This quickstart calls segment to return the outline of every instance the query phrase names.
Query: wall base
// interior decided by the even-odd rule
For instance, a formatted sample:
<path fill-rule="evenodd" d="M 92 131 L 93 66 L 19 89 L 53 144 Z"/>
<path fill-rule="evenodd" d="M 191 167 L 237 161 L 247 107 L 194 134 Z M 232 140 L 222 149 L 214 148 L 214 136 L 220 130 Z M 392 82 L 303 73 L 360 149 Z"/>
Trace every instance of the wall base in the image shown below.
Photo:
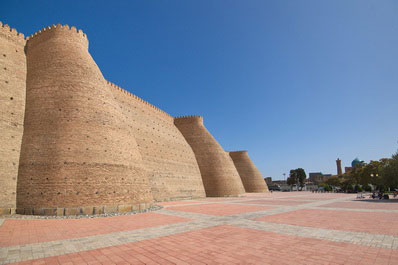
<path fill-rule="evenodd" d="M 70 208 L 17 208 L 16 211 L 17 214 L 30 215 L 53 216 L 65 216 L 88 215 L 94 215 L 112 213 L 119 213 L 150 209 L 154 203 L 139 203 L 141 204 L 127 205 L 117 205 L 95 206 L 76 207 Z"/>
<path fill-rule="evenodd" d="M 12 215 L 16 213 L 16 209 L 14 208 L 0 208 L 0 215 Z"/>

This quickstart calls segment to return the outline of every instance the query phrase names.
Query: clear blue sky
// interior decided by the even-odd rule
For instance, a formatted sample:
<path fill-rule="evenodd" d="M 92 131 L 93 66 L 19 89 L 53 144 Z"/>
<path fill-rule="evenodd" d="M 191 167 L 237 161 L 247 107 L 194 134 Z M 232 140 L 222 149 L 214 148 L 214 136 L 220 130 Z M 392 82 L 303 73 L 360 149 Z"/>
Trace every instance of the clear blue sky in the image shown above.
<path fill-rule="evenodd" d="M 398 0 L 306 0 L 192 1 L 86 1 L 30 1 L 0 1 L 0 20 L 27 35 L 51 24 L 66 24 L 83 29 L 90 41 L 90 52 L 107 79 L 145 99 L 175 116 L 194 114 L 204 115 L 205 125 L 226 150 L 247 150 L 263 175 L 279 179 L 292 168 L 302 167 L 308 172 L 336 173 L 335 160 L 338 156 L 346 167 L 356 156 L 365 161 L 388 157 L 398 148 Z"/>

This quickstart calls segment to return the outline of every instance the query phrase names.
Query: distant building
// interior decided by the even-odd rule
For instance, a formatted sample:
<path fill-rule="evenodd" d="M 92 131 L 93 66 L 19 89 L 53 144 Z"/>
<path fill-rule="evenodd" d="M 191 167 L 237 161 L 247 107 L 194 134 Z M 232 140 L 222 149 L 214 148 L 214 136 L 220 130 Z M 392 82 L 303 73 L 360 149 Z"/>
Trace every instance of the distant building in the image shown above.
<path fill-rule="evenodd" d="M 312 173 L 309 173 L 309 179 L 312 183 L 317 184 L 323 182 L 332 177 L 332 174 L 324 174 L 320 172 L 316 172 Z"/>
<path fill-rule="evenodd" d="M 272 181 L 273 183 L 272 178 L 273 177 L 268 177 L 264 178 L 264 179 L 268 186 L 272 185 Z"/>
<path fill-rule="evenodd" d="M 363 165 L 364 163 L 364 161 L 363 160 L 359 160 L 359 158 L 355 158 L 351 163 L 351 167 L 345 167 L 345 173 L 347 173 L 351 172 L 356 165 Z"/>
<path fill-rule="evenodd" d="M 345 167 L 345 173 L 348 173 L 352 171 L 353 167 Z"/>

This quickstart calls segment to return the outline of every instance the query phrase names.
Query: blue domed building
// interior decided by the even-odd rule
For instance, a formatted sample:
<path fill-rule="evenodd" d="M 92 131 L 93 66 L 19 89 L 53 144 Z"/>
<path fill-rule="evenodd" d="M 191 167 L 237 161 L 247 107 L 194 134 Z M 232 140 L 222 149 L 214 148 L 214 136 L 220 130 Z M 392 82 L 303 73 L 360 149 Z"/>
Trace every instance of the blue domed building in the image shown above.
<path fill-rule="evenodd" d="M 351 166 L 354 167 L 357 165 L 360 165 L 364 163 L 364 161 L 359 160 L 357 156 L 351 163 Z"/>
<path fill-rule="evenodd" d="M 351 163 L 351 167 L 345 167 L 345 173 L 348 173 L 353 170 L 352 169 L 358 165 L 363 165 L 364 163 L 364 161 L 359 159 L 357 156 Z M 338 164 L 338 173 L 339 171 L 339 162 Z M 339 159 L 336 161 L 337 162 Z"/>

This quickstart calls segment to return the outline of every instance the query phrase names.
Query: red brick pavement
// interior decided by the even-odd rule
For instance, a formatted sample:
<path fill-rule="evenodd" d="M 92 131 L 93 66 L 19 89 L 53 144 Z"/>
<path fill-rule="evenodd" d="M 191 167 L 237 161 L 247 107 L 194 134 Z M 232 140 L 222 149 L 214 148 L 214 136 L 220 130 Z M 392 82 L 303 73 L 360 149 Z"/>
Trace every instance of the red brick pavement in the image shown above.
<path fill-rule="evenodd" d="M 142 213 L 143 214 L 96 218 L 68 219 L 31 219 L 27 220 L 19 219 L 6 219 L 4 223 L 0 228 L 0 247 L 25 244 L 59 240 L 117 232 L 125 231 L 168 224 L 191 221 L 189 219 L 166 215 L 155 213 Z"/>
<path fill-rule="evenodd" d="M 47 258 L 18 263 L 27 265 L 40 264 L 60 264 L 67 265 L 90 264 L 94 265 L 111 264 L 195 264 L 305 264 L 309 265 L 330 264 L 359 264 L 363 265 L 370 264 L 397 264 L 398 258 L 398 251 L 394 250 L 321 240 L 294 236 L 284 235 L 274 233 L 224 225 L 168 236 L 116 246 Z"/>
<path fill-rule="evenodd" d="M 348 211 L 322 210 L 304 209 L 295 211 L 257 218 L 254 220 L 262 221 L 311 227 L 360 232 L 364 232 L 378 234 L 385 234 L 398 236 L 398 213 L 373 212 L 373 213 L 366 212 Z"/>

